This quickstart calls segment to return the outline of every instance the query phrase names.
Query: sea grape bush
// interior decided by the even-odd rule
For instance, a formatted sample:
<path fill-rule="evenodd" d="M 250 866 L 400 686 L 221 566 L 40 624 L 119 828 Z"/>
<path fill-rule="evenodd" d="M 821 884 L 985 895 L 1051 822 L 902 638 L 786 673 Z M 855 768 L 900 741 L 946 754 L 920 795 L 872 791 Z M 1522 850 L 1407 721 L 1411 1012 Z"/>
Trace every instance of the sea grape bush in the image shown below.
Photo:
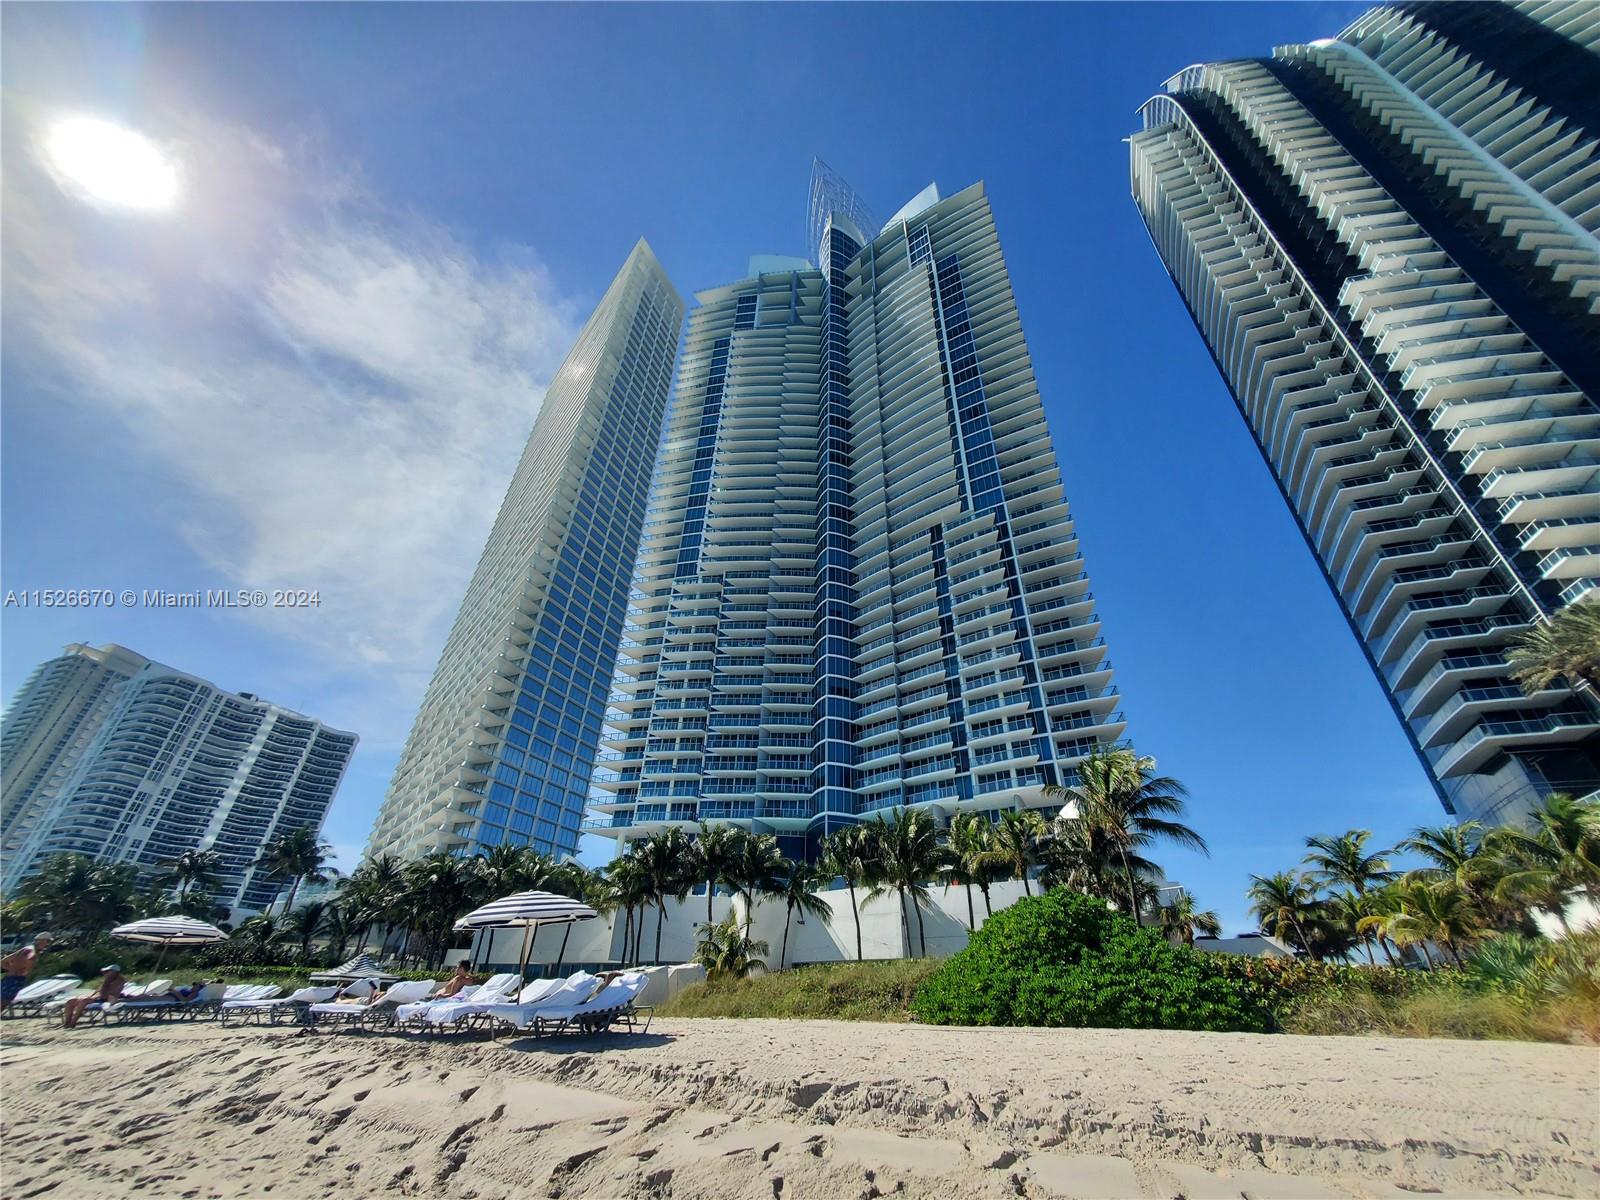
<path fill-rule="evenodd" d="M 919 989 L 911 1007 L 918 1020 L 940 1024 L 1153 1028 L 1264 1032 L 1273 1027 L 1270 1012 L 1247 982 L 1226 976 L 1212 956 L 1170 944 L 1158 930 L 1141 928 L 1130 918 L 1110 910 L 1102 900 L 1058 888 L 1042 896 L 1022 900 L 990 918 L 959 953 L 944 963 Z"/>

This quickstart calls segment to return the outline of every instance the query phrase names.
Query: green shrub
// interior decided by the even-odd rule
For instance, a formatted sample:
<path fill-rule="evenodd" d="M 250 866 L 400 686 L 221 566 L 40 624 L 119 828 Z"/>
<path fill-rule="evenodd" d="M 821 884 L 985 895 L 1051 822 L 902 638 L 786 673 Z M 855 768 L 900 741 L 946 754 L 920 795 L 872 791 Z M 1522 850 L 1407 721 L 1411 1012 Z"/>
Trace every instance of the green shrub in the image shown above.
<path fill-rule="evenodd" d="M 1272 1026 L 1268 1009 L 1244 982 L 1228 977 L 1213 956 L 1170 944 L 1158 930 L 1139 928 L 1132 919 L 1108 909 L 1103 901 L 1059 888 L 1039 897 L 1025 898 L 989 919 L 964 949 L 939 967 L 918 990 L 911 1007 L 918 1019 L 939 1024 L 1069 1026 L 1264 1031 Z"/>
<path fill-rule="evenodd" d="M 815 965 L 743 979 L 723 978 L 690 987 L 659 1010 L 661 1016 L 682 1017 L 789 1018 L 879 1021 L 909 1021 L 911 1000 L 917 988 L 940 964 L 930 960 L 892 960 Z"/>

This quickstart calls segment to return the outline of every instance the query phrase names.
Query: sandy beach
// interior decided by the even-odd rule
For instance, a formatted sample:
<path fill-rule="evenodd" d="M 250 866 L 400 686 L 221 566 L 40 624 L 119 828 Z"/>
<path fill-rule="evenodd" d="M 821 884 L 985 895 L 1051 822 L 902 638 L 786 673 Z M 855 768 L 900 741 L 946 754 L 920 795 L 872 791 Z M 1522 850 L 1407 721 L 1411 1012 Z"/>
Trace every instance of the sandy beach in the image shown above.
<path fill-rule="evenodd" d="M 1122 1031 L 981 1030 L 823 1022 L 659 1020 L 648 1035 L 594 1039 L 433 1040 L 192 1025 L 62 1031 L 28 1020 L 0 1028 L 3 1197 L 309 1197 L 386 1194 L 480 1200 L 513 1196 L 731 1198 L 1030 1197 L 1296 1200 L 1329 1197 L 1600 1195 L 1600 1050 L 1547 1045 Z"/>

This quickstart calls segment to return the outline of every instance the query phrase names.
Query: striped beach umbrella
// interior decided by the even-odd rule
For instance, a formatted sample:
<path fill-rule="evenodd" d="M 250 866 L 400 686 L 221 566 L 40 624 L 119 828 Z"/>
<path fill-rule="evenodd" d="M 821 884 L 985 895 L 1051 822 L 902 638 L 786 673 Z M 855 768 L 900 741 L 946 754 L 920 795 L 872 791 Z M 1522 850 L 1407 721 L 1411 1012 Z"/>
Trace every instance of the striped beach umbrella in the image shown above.
<path fill-rule="evenodd" d="M 119 939 L 161 945 L 155 970 L 159 971 L 167 948 L 174 945 L 205 945 L 227 940 L 230 935 L 213 925 L 186 916 L 173 916 L 146 919 L 118 926 L 111 931 L 111 936 Z"/>
<path fill-rule="evenodd" d="M 592 907 L 572 898 L 544 891 L 528 891 L 503 897 L 479 908 L 457 921 L 454 927 L 457 931 L 504 927 L 523 927 L 526 931 L 518 974 L 525 976 L 527 963 L 538 928 L 546 924 L 564 924 L 566 928 L 556 963 L 556 970 L 560 967 L 571 926 L 576 921 L 594 919 L 599 915 Z"/>

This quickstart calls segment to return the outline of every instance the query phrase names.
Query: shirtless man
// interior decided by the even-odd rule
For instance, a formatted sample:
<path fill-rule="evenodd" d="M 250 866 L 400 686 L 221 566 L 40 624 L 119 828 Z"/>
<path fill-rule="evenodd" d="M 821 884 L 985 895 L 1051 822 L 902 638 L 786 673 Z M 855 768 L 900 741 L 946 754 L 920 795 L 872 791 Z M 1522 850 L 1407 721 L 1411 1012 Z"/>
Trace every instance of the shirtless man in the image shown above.
<path fill-rule="evenodd" d="M 0 959 L 0 972 L 4 973 L 0 981 L 0 1013 L 12 1006 L 16 996 L 26 984 L 40 957 L 47 949 L 50 943 L 49 934 L 38 934 L 32 943 Z"/>

